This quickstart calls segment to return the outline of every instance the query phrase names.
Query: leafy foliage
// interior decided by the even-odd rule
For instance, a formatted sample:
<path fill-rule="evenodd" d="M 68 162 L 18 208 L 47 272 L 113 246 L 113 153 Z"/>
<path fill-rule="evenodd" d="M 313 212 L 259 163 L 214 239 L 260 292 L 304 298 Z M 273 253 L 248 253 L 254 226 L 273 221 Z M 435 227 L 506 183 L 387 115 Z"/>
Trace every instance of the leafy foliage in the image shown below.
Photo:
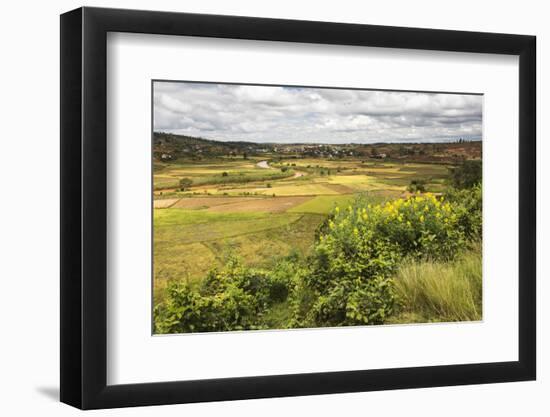
<path fill-rule="evenodd" d="M 184 177 L 186 178 L 181 178 L 179 181 L 179 186 L 182 192 L 189 188 L 193 184 L 193 180 L 190 178 Z"/>
<path fill-rule="evenodd" d="M 260 320 L 279 290 L 278 282 L 262 271 L 246 268 L 236 259 L 232 257 L 222 271 L 212 270 L 198 288 L 194 288 L 185 282 L 175 282 L 170 284 L 168 288 L 168 295 L 165 302 L 157 306 L 155 310 L 156 320 L 156 332 L 163 333 L 203 332 L 215 331 L 259 329 L 263 328 Z"/>
<path fill-rule="evenodd" d="M 481 183 L 482 179 L 482 160 L 465 160 L 462 164 L 456 167 L 450 169 L 450 181 L 452 186 L 458 189 L 470 188 L 476 185 Z"/>
<path fill-rule="evenodd" d="M 426 190 L 426 181 L 421 179 L 412 179 L 407 189 L 408 191 L 412 193 L 421 192 L 425 192 Z"/>
<path fill-rule="evenodd" d="M 155 307 L 155 330 L 159 333 L 199 332 L 272 328 L 272 311 L 282 304 L 287 302 L 291 315 L 276 323 L 278 328 L 314 327 L 381 324 L 390 319 L 399 304 L 399 296 L 394 281 L 399 272 L 401 264 L 436 262 L 443 264 L 454 259 L 468 247 L 468 242 L 481 239 L 481 185 L 476 185 L 469 189 L 451 190 L 446 196 L 424 195 L 417 194 L 407 199 L 399 199 L 374 206 L 359 198 L 345 210 L 336 207 L 325 224 L 319 229 L 313 253 L 308 259 L 301 259 L 297 252 L 279 261 L 270 271 L 244 267 L 236 258 L 231 258 L 222 270 L 212 270 L 200 284 L 194 287 L 184 282 L 170 283 L 164 302 Z M 440 299 L 432 305 L 450 305 L 440 298 L 444 295 L 431 291 Z M 408 281 L 421 286 L 419 279 Z M 460 315 L 453 310 L 454 317 Z"/>
<path fill-rule="evenodd" d="M 429 194 L 425 196 L 415 196 L 406 200 L 400 199 L 381 205 L 372 206 L 359 200 L 345 210 L 336 209 L 328 223 L 328 230 L 320 236 L 312 259 L 310 273 L 305 276 L 305 285 L 314 295 L 309 307 L 299 306 L 297 313 L 305 326 L 336 326 L 360 324 L 381 324 L 393 312 L 395 300 L 392 276 L 396 273 L 399 261 L 405 257 L 450 260 L 465 245 L 464 234 L 458 225 L 453 205 Z"/>
<path fill-rule="evenodd" d="M 455 208 L 456 221 L 458 226 L 463 232 L 466 238 L 477 241 L 482 239 L 482 188 L 481 184 L 475 184 L 472 188 L 459 190 L 455 189 L 450 189 L 446 195 Z"/>

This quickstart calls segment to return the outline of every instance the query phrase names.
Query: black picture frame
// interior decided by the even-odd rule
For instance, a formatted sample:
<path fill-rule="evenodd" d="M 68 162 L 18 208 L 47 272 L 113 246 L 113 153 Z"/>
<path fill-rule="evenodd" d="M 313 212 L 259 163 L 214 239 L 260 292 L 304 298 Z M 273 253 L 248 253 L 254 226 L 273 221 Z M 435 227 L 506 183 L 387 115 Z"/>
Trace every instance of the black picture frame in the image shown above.
<path fill-rule="evenodd" d="M 290 396 L 534 380 L 536 376 L 536 63 L 536 38 L 532 36 L 305 21 L 95 8 L 84 7 L 61 15 L 61 310 L 61 401 L 82 409 L 89 409 Z M 519 361 L 488 363 L 264 376 L 107 386 L 107 180 L 106 41 L 108 32 L 121 32 L 277 41 L 514 55 L 519 56 L 519 302 Z"/>

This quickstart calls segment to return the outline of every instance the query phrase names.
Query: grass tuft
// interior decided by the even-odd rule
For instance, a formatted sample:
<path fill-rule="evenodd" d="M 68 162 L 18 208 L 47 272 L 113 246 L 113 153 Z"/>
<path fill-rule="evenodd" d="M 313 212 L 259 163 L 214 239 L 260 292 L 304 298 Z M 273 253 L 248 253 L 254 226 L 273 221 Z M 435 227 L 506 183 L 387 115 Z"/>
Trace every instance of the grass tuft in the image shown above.
<path fill-rule="evenodd" d="M 400 269 L 395 278 L 395 286 L 397 295 L 400 301 L 400 314 L 395 319 L 394 323 L 461 321 L 476 321 L 482 319 L 482 261 L 480 248 L 474 248 L 473 250 L 465 252 L 454 263 L 447 263 L 427 261 L 420 262 L 408 261 Z"/>

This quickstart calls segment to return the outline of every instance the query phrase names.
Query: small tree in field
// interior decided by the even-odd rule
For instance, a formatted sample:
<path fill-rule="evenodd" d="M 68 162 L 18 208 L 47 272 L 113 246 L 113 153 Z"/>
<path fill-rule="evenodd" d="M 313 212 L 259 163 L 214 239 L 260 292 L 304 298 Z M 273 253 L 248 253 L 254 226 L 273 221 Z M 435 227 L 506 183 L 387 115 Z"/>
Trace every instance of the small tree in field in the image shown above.
<path fill-rule="evenodd" d="M 180 178 L 179 185 L 181 191 L 185 191 L 187 189 L 191 186 L 193 182 L 192 179 L 186 177 L 181 179 Z"/>
<path fill-rule="evenodd" d="M 410 193 L 422 192 L 422 193 L 426 192 L 426 182 L 425 180 L 417 179 L 412 179 L 407 189 Z"/>

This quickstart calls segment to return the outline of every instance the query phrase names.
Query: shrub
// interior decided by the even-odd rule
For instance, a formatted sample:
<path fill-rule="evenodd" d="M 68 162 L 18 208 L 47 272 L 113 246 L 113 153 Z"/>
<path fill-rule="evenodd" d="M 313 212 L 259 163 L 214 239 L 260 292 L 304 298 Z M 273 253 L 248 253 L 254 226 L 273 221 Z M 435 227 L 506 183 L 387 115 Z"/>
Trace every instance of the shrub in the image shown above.
<path fill-rule="evenodd" d="M 286 299 L 288 294 L 289 278 L 281 270 L 276 268 L 272 276 L 265 271 L 245 267 L 235 258 L 230 258 L 226 265 L 221 271 L 212 269 L 199 286 L 193 287 L 187 282 L 170 283 L 164 301 L 155 307 L 155 332 L 160 333 L 177 333 L 261 329 L 266 327 L 263 321 L 263 317 L 271 304 Z"/>
<path fill-rule="evenodd" d="M 273 303 L 283 302 L 287 299 L 291 288 L 295 285 L 295 280 L 302 274 L 299 253 L 293 253 L 285 259 L 278 262 L 272 270 L 269 277 L 269 300 Z"/>
<path fill-rule="evenodd" d="M 455 167 L 449 169 L 450 173 L 450 184 L 454 187 L 459 189 L 470 188 L 482 182 L 482 160 L 465 160 L 462 164 Z"/>
<path fill-rule="evenodd" d="M 426 190 L 426 182 L 425 180 L 417 179 L 412 179 L 407 189 L 408 191 L 412 193 L 420 192 L 424 193 Z"/>
<path fill-rule="evenodd" d="M 466 237 L 471 240 L 481 240 L 482 236 L 482 187 L 480 183 L 471 188 L 459 190 L 455 189 L 450 189 L 446 194 L 447 199 L 454 205 L 458 226 L 463 232 Z"/>
<path fill-rule="evenodd" d="M 431 194 L 424 196 L 415 196 L 405 200 L 400 199 L 373 207 L 369 210 L 363 210 L 363 218 L 359 225 L 375 231 L 374 239 L 386 239 L 397 247 L 401 257 L 410 256 L 417 258 L 427 258 L 448 260 L 453 258 L 459 249 L 464 247 L 465 241 L 463 232 L 458 225 L 458 219 L 455 205 Z M 354 218 L 359 219 L 356 214 Z"/>
<path fill-rule="evenodd" d="M 185 191 L 188 188 L 193 184 L 193 180 L 189 178 L 181 178 L 179 181 L 179 186 L 181 191 Z"/>
<path fill-rule="evenodd" d="M 335 209 L 326 225 L 322 227 L 310 264 L 310 270 L 304 278 L 304 284 L 308 297 L 300 302 L 294 301 L 297 322 L 304 326 L 334 326 L 358 324 L 381 324 L 392 313 L 395 301 L 392 277 L 397 269 L 398 261 L 406 258 L 451 260 L 465 244 L 464 234 L 458 225 L 453 205 L 428 193 L 426 196 L 415 196 L 406 200 L 400 199 L 381 205 L 372 206 L 360 198 L 346 210 Z M 293 299 L 301 297 L 298 293 Z"/>

